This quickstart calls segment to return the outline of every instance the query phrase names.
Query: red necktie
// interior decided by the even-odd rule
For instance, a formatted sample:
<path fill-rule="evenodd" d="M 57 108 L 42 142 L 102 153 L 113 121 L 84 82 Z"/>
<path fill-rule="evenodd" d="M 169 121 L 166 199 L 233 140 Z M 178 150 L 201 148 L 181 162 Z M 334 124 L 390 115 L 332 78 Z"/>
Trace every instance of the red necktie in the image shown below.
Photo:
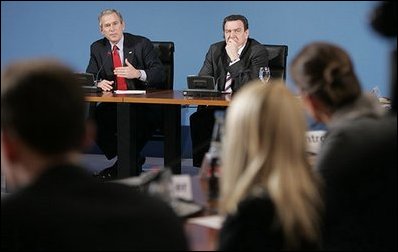
<path fill-rule="evenodd" d="M 122 67 L 122 65 L 120 57 L 118 51 L 119 49 L 115 44 L 113 48 L 113 53 L 112 53 L 114 68 L 121 67 Z M 127 90 L 127 86 L 125 78 L 121 77 L 116 77 L 117 89 L 120 90 Z"/>

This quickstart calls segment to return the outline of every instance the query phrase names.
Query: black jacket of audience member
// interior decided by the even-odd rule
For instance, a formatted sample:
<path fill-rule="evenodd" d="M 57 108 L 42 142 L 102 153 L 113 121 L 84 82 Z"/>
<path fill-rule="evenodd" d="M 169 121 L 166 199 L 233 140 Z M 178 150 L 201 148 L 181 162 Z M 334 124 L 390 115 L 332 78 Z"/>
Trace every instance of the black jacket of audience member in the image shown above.
<path fill-rule="evenodd" d="M 65 164 L 49 169 L 32 185 L 3 199 L 1 206 L 1 248 L 5 250 L 84 250 L 88 251 L 97 250 L 113 251 L 118 250 L 186 250 L 187 246 L 180 220 L 166 203 L 128 187 L 120 184 L 98 182 L 85 173 L 81 168 L 73 165 Z"/>

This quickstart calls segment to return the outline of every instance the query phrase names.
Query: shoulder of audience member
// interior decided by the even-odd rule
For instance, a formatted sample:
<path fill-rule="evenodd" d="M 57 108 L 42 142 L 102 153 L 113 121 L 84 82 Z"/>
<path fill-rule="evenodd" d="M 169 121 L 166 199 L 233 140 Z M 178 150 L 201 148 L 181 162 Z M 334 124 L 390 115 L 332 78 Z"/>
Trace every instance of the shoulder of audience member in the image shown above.
<path fill-rule="evenodd" d="M 107 187 L 109 191 L 113 191 L 115 196 L 124 201 L 131 206 L 135 208 L 140 208 L 144 210 L 148 213 L 152 212 L 158 214 L 163 214 L 167 216 L 174 215 L 176 216 L 170 205 L 166 202 L 159 198 L 142 191 L 138 188 L 116 183 L 105 183 L 104 186 Z"/>

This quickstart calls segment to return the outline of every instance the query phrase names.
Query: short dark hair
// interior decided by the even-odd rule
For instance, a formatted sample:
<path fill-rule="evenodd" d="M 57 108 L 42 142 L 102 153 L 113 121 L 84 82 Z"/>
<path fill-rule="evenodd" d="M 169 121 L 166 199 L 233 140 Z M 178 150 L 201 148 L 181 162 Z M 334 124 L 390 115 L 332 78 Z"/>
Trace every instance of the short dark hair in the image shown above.
<path fill-rule="evenodd" d="M 377 7 L 372 11 L 370 23 L 372 28 L 382 36 L 387 37 L 397 37 L 397 2 L 389 1 L 385 1 L 380 3 L 379 3 Z"/>
<path fill-rule="evenodd" d="M 55 60 L 40 59 L 13 63 L 7 67 L 2 74 L 1 83 L 1 130 L 7 130 L 15 134 L 31 148 L 43 154 L 48 155 L 59 154 L 71 150 L 81 148 L 85 131 L 85 104 L 83 91 L 76 81 L 72 70 Z"/>
<path fill-rule="evenodd" d="M 247 18 L 242 15 L 241 15 L 233 14 L 235 15 L 230 15 L 224 18 L 223 23 L 223 28 L 222 26 L 223 32 L 225 27 L 226 22 L 230 21 L 234 21 L 239 20 L 243 22 L 244 26 L 244 30 L 246 30 L 250 27 L 249 26 Z"/>

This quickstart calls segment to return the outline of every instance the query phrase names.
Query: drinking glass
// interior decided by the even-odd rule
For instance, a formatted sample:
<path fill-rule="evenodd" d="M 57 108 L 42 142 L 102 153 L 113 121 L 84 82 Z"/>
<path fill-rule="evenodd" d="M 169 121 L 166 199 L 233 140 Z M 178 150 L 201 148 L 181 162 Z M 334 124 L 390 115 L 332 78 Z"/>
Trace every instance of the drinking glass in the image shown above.
<path fill-rule="evenodd" d="M 259 78 L 264 84 L 268 83 L 271 77 L 271 75 L 270 68 L 268 67 L 260 67 L 259 72 Z"/>
<path fill-rule="evenodd" d="M 370 92 L 375 98 L 379 99 L 381 97 L 381 93 L 379 88 L 380 87 L 376 86 L 372 88 Z"/>

